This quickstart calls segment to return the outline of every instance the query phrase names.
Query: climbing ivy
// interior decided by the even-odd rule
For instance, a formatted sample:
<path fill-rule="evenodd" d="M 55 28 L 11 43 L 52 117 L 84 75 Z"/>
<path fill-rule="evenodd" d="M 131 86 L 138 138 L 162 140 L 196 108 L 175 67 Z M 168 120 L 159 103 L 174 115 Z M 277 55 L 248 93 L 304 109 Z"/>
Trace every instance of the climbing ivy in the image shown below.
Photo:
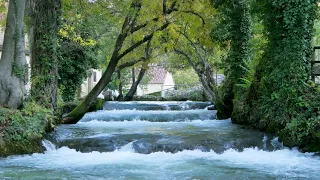
<path fill-rule="evenodd" d="M 222 18 L 221 19 L 222 27 L 225 27 L 228 33 L 227 32 L 223 41 L 230 40 L 230 49 L 227 57 L 224 63 L 225 74 L 226 78 L 223 85 L 221 86 L 219 91 L 218 100 L 216 106 L 218 110 L 218 118 L 222 119 L 229 118 L 231 115 L 233 107 L 233 101 L 235 94 L 236 89 L 235 85 L 240 82 L 240 78 L 242 78 L 245 73 L 244 67 L 246 61 L 249 61 L 250 54 L 249 53 L 249 42 L 251 34 L 251 22 L 249 10 L 248 1 L 246 0 L 241 0 L 235 1 L 229 0 L 219 5 L 218 9 L 220 9 Z M 212 34 L 213 38 L 222 33 L 221 31 L 214 30 Z M 215 29 L 219 28 L 218 24 Z"/>
<path fill-rule="evenodd" d="M 310 62 L 312 55 L 311 41 L 313 34 L 313 27 L 316 16 L 317 5 L 318 1 L 314 0 L 307 1 L 303 0 L 276 0 L 272 1 L 266 0 L 254 2 L 261 7 L 260 17 L 265 28 L 265 34 L 268 40 L 267 46 L 264 54 L 256 68 L 255 76 L 250 87 L 246 91 L 246 98 L 241 102 L 237 101 L 233 113 L 233 122 L 252 125 L 260 129 L 278 133 L 287 146 L 292 146 L 298 145 L 307 148 L 304 150 L 315 150 L 305 146 L 308 144 L 319 144 L 320 140 L 320 96 L 312 84 L 308 83 L 310 68 Z"/>
<path fill-rule="evenodd" d="M 44 105 L 49 108 L 57 109 L 58 87 L 58 30 L 60 22 L 60 14 L 61 4 L 60 0 L 49 0 L 45 1 L 37 0 L 31 0 L 31 4 L 35 4 L 34 5 L 33 9 L 31 9 L 29 26 L 32 30 L 31 47 L 32 45 L 31 52 L 31 93 L 32 97 L 40 103 Z"/>

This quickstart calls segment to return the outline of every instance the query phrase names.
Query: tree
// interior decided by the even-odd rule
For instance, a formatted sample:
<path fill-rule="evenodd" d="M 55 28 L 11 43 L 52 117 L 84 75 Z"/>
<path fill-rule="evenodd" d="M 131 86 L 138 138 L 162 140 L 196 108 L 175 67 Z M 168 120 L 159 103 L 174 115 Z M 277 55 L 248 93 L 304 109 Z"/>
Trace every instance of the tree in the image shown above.
<path fill-rule="evenodd" d="M 178 54 L 185 57 L 186 58 L 188 62 L 197 74 L 207 97 L 210 101 L 214 102 L 216 101 L 217 87 L 213 78 L 214 77 L 213 72 L 213 70 L 210 63 L 207 61 L 208 55 L 209 54 L 205 47 L 200 44 L 200 42 L 193 42 L 186 34 L 182 33 L 185 38 L 186 38 L 190 45 L 193 49 L 194 52 L 189 52 L 189 54 L 185 51 L 181 50 L 177 48 L 174 48 L 174 51 Z M 193 59 L 197 59 L 196 63 L 195 61 L 194 63 Z M 192 58 L 195 56 L 192 54 L 195 54 L 196 58 Z"/>
<path fill-rule="evenodd" d="M 191 66 L 198 76 L 207 97 L 212 102 L 216 101 L 217 88 L 215 82 L 214 78 L 213 64 L 219 59 L 216 46 L 208 37 L 210 36 L 212 23 L 215 13 L 215 9 L 211 8 L 209 1 L 203 1 L 199 2 L 195 1 L 190 10 L 186 12 L 183 16 L 183 21 L 179 21 L 177 29 L 171 34 L 172 39 L 168 41 L 173 43 L 172 52 L 180 56 L 179 60 L 185 60 Z M 173 34 L 175 32 L 177 34 Z"/>
<path fill-rule="evenodd" d="M 262 20 L 265 31 L 264 35 L 266 36 L 268 41 L 263 55 L 256 66 L 254 75 L 249 85 L 236 90 L 232 115 L 232 123 L 249 125 L 258 129 L 278 134 L 285 146 L 298 146 L 305 151 L 319 151 L 319 116 L 320 98 L 319 93 L 312 82 L 308 81 L 310 77 L 310 63 L 313 51 L 311 44 L 313 35 L 313 29 L 319 3 L 317 0 L 309 1 L 297 0 L 299 1 L 281 0 L 272 1 L 266 0 L 261 1 L 253 1 L 255 7 L 259 7 L 259 12 L 258 17 Z"/>
<path fill-rule="evenodd" d="M 110 82 L 112 74 L 113 74 L 118 63 L 123 57 L 132 55 L 135 50 L 152 38 L 155 38 L 156 45 L 164 43 L 163 38 L 166 34 L 171 35 L 177 34 L 175 30 L 177 26 L 176 23 L 182 23 L 185 19 L 185 15 L 188 15 L 188 18 L 194 20 L 190 17 L 197 17 L 196 23 L 199 21 L 198 11 L 205 7 L 203 3 L 208 1 L 192 1 L 176 0 L 170 1 L 164 0 L 160 2 L 159 1 L 137 0 L 129 1 L 131 4 L 129 10 L 129 14 L 125 16 L 122 26 L 114 47 L 107 69 L 103 75 L 102 78 L 95 87 L 88 95 L 81 104 L 70 113 L 63 119 L 63 123 L 76 123 L 86 112 L 89 106 L 103 89 Z M 168 44 L 166 45 L 161 45 L 165 51 L 165 46 L 171 46 Z M 115 2 L 112 6 L 118 4 Z M 197 12 L 192 11 L 197 9 Z M 172 48 L 173 43 L 171 43 Z"/>
<path fill-rule="evenodd" d="M 241 79 L 245 73 L 245 62 L 250 61 L 249 46 L 249 42 L 251 34 L 251 26 L 249 9 L 249 5 L 247 0 L 229 0 L 217 5 L 221 11 L 223 16 L 229 21 L 227 25 L 228 33 L 226 37 L 230 39 L 230 49 L 227 58 L 224 63 L 224 69 L 225 79 L 223 84 L 220 88 L 218 98 L 216 105 L 217 111 L 218 109 L 217 116 L 219 119 L 223 119 L 230 118 L 233 110 L 233 101 L 235 97 L 236 85 L 241 83 Z"/>
<path fill-rule="evenodd" d="M 24 23 L 25 1 L 14 0 L 10 0 L 9 3 L 4 41 L 3 46 L 3 53 L 1 57 L 0 66 L 0 106 L 7 106 L 11 108 L 19 108 L 23 101 L 25 95 L 26 71 L 25 43 L 24 28 Z"/>
<path fill-rule="evenodd" d="M 137 79 L 134 81 L 132 81 L 132 84 L 129 91 L 122 100 L 125 101 L 132 101 L 133 98 L 137 90 L 138 85 L 139 85 L 143 78 L 148 68 L 149 61 L 151 57 L 152 51 L 151 46 L 150 48 L 152 39 L 150 39 L 147 43 L 147 44 L 145 48 L 145 56 L 139 72 Z"/>
<path fill-rule="evenodd" d="M 61 4 L 60 0 L 31 0 L 30 4 L 31 4 L 30 10 L 31 18 L 29 28 L 32 29 L 30 34 L 31 44 L 31 94 L 34 99 L 49 108 L 57 109 L 58 87 L 58 33 L 60 21 L 60 14 Z"/>
<path fill-rule="evenodd" d="M 143 4 L 139 1 L 133 1 L 130 6 L 132 12 L 127 15 L 124 20 L 120 33 L 117 38 L 112 55 L 109 62 L 108 66 L 105 72 L 100 80 L 97 84 L 81 103 L 71 112 L 63 119 L 62 123 L 75 123 L 79 121 L 83 116 L 86 112 L 90 105 L 94 100 L 111 80 L 112 75 L 114 72 L 119 61 L 125 56 L 134 50 L 138 47 L 150 40 L 154 36 L 155 32 L 165 30 L 169 25 L 171 23 L 164 19 L 159 22 L 158 23 L 159 17 L 153 18 L 147 21 L 140 19 L 139 15 L 144 12 L 140 12 L 142 8 L 145 10 L 150 10 L 143 6 L 150 6 L 150 3 Z M 163 15 L 167 15 L 172 13 L 176 6 L 176 2 L 173 2 L 170 7 L 166 8 L 167 4 L 165 4 L 165 8 L 156 16 Z M 132 45 L 126 43 L 125 40 L 131 35 L 139 34 L 139 39 Z M 136 32 L 144 30 L 142 35 Z M 138 20 L 143 22 L 139 24 Z M 158 3 L 154 4 L 158 6 Z M 127 44 L 128 48 L 125 48 Z"/>

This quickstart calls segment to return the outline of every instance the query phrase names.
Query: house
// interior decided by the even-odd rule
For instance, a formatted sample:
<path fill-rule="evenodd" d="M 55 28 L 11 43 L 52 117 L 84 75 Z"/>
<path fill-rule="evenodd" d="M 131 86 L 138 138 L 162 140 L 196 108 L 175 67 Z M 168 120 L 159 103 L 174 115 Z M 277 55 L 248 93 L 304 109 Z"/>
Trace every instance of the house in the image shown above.
<path fill-rule="evenodd" d="M 157 65 L 151 65 L 148 70 L 147 73 L 151 78 L 151 79 L 148 84 L 144 85 L 139 85 L 137 89 L 137 95 L 140 96 L 146 95 L 158 92 L 161 92 L 161 96 L 164 97 L 165 95 L 165 91 L 170 89 L 174 89 L 175 85 L 172 74 L 166 70 L 163 66 Z"/>
<path fill-rule="evenodd" d="M 80 95 L 82 97 L 86 96 L 95 86 L 101 78 L 102 76 L 102 72 L 101 70 L 93 69 L 88 70 L 90 71 L 90 76 L 85 80 L 81 86 L 81 90 Z M 103 95 L 99 95 L 99 97 L 103 98 Z"/>

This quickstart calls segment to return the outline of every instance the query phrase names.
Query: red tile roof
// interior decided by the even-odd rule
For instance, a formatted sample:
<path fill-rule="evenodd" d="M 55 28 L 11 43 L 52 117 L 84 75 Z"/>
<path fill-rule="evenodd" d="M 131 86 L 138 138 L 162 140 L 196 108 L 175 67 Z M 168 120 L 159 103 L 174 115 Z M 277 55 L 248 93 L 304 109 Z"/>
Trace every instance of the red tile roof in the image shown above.
<path fill-rule="evenodd" d="M 151 66 L 149 70 L 149 72 L 152 77 L 151 82 L 150 80 L 150 84 L 163 84 L 165 81 L 167 73 L 168 72 L 164 67 L 160 66 Z"/>

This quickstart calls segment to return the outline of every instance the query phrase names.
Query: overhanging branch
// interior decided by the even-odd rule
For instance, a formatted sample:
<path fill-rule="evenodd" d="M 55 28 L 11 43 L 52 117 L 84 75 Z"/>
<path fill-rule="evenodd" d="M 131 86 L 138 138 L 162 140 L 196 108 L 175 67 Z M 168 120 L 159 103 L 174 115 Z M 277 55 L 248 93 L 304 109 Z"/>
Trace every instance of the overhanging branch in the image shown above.
<path fill-rule="evenodd" d="M 123 52 L 123 53 L 118 56 L 118 59 L 120 59 L 132 51 L 136 48 L 143 44 L 144 43 L 150 40 L 151 40 L 154 35 L 155 32 L 164 30 L 165 29 L 169 26 L 169 24 L 171 23 L 167 22 L 155 31 L 148 35 L 147 35 L 141 40 L 137 42 L 130 47 L 124 51 Z"/>

